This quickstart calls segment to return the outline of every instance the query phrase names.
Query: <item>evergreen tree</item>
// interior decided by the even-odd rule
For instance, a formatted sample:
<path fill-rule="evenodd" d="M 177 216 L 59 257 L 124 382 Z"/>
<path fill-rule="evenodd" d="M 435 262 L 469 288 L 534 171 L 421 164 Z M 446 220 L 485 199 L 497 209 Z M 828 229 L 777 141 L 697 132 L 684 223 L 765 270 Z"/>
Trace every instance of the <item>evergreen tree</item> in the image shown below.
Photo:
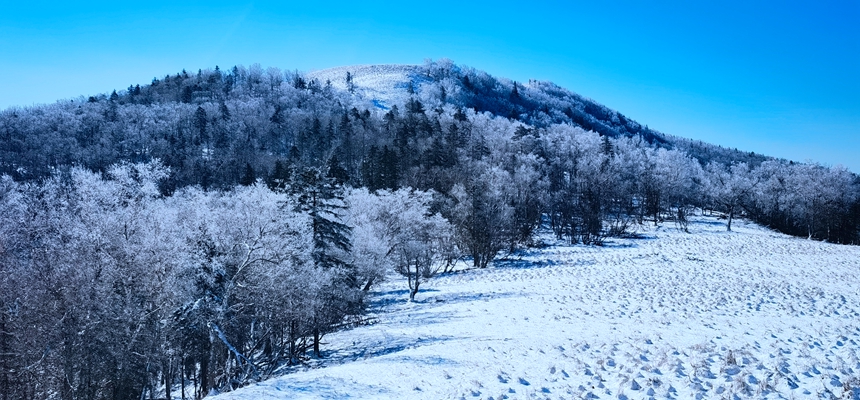
<path fill-rule="evenodd" d="M 513 101 L 519 100 L 520 97 L 518 89 L 518 85 L 517 82 L 513 82 L 513 88 L 510 94 L 510 99 Z"/>
<path fill-rule="evenodd" d="M 282 114 L 282 109 L 280 105 L 276 105 L 273 113 L 271 117 L 270 118 L 270 122 L 277 125 L 282 124 L 284 120 Z"/>
<path fill-rule="evenodd" d="M 341 157 L 344 166 L 347 170 L 351 170 L 355 168 L 355 146 L 353 131 L 348 114 L 344 113 L 341 118 L 338 128 L 338 133 L 341 139 L 341 143 L 337 150 Z"/>
<path fill-rule="evenodd" d="M 193 96 L 194 88 L 191 86 L 186 86 L 182 89 L 180 97 L 180 101 L 184 103 L 191 103 Z"/>
<path fill-rule="evenodd" d="M 208 141 L 207 128 L 208 122 L 207 118 L 207 114 L 205 110 L 202 106 L 198 106 L 194 114 L 193 124 L 196 131 L 197 135 L 194 140 L 196 144 L 206 143 Z"/>
<path fill-rule="evenodd" d="M 220 112 L 221 114 L 221 118 L 226 121 L 230 120 L 231 116 L 229 109 L 224 101 L 221 101 L 219 107 Z"/>
<path fill-rule="evenodd" d="M 336 185 L 343 185 L 347 183 L 350 179 L 348 171 L 342 167 L 337 155 L 335 155 L 329 160 L 328 167 L 327 177 L 333 179 Z"/>
<path fill-rule="evenodd" d="M 256 175 L 254 170 L 250 163 L 246 163 L 244 171 L 239 181 L 240 185 L 247 186 L 253 185 L 256 181 Z"/>
<path fill-rule="evenodd" d="M 346 86 L 349 93 L 353 93 L 355 89 L 355 86 L 353 80 L 353 75 L 348 71 L 347 70 L 346 77 Z"/>
<path fill-rule="evenodd" d="M 269 177 L 268 184 L 271 189 L 281 189 L 285 188 L 290 179 L 290 171 L 285 162 L 281 160 L 276 160 L 272 173 Z"/>
<path fill-rule="evenodd" d="M 382 188 L 380 168 L 380 153 L 378 147 L 374 145 L 370 147 L 367 155 L 362 163 L 361 168 L 362 182 L 364 187 L 366 187 L 369 191 L 374 192 Z"/>
<path fill-rule="evenodd" d="M 301 170 L 294 179 L 292 189 L 297 196 L 301 209 L 309 214 L 312 221 L 314 248 L 313 257 L 317 266 L 324 268 L 347 268 L 351 265 L 345 260 L 345 256 L 350 250 L 350 241 L 349 237 L 351 229 L 340 221 L 341 212 L 344 208 L 343 199 L 343 187 L 322 168 L 308 167 Z"/>
<path fill-rule="evenodd" d="M 329 295 L 322 299 L 323 306 L 316 310 L 311 323 L 313 339 L 313 351 L 315 356 L 320 357 L 320 339 L 325 330 L 338 323 L 346 316 L 359 313 L 361 305 L 360 298 L 360 284 L 355 268 L 348 258 L 352 248 L 351 241 L 352 229 L 341 221 L 342 213 L 345 208 L 343 187 L 322 168 L 304 168 L 294 180 L 293 190 L 297 193 L 299 207 L 310 216 L 313 239 L 312 259 L 317 267 L 333 272 L 332 290 L 326 291 Z"/>
<path fill-rule="evenodd" d="M 380 153 L 379 171 L 381 187 L 386 189 L 395 190 L 399 188 L 399 167 L 400 161 L 396 151 L 392 150 L 388 146 L 384 146 L 381 155 Z"/>

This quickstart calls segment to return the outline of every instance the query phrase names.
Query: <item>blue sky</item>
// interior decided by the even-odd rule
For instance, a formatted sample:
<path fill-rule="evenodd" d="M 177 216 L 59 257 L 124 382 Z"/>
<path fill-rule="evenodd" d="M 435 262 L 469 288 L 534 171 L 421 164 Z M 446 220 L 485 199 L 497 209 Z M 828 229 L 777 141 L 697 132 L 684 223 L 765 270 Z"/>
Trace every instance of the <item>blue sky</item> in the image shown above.
<path fill-rule="evenodd" d="M 384 63 L 415 63 L 445 57 L 488 73 L 521 81 L 532 79 L 549 80 L 593 99 L 662 132 L 799 161 L 810 159 L 829 165 L 842 164 L 860 173 L 860 26 L 860 1 L 776 2 L 737 1 L 593 1 L 467 2 L 461 1 L 407 2 L 218 2 L 200 2 L 47 2 L 33 1 L 4 3 L 0 15 L 0 108 L 29 105 L 120 89 L 177 71 L 254 64 L 304 71 L 344 65 Z"/>

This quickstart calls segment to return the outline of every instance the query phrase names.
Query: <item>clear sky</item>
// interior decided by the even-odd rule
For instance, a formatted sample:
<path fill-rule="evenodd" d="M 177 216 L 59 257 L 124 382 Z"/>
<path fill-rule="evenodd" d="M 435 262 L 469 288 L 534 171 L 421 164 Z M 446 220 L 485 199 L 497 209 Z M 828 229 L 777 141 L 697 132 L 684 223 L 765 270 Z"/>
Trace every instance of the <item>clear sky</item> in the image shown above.
<path fill-rule="evenodd" d="M 0 1 L 0 108 L 38 104 L 125 88 L 183 70 L 254 64 L 306 71 L 344 65 L 391 63 L 420 64 L 427 58 L 445 58 L 500 76 L 522 81 L 534 79 L 548 80 L 595 100 L 661 132 L 800 161 L 813 160 L 829 165 L 842 164 L 860 173 L 860 1 L 594 1 L 442 1 L 367 2 L 211 1 L 81 2 Z"/>

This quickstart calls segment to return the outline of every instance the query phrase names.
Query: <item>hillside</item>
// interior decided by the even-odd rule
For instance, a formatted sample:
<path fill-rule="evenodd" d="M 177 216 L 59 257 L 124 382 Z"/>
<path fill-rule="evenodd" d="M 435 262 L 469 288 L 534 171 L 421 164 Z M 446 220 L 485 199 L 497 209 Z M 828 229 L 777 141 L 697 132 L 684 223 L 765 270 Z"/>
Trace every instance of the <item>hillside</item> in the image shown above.
<path fill-rule="evenodd" d="M 669 387 L 647 376 L 661 390 L 681 392 L 684 380 L 707 386 L 705 366 L 724 356 L 731 380 L 740 380 L 731 390 L 783 391 L 785 384 L 818 392 L 802 374 L 820 375 L 804 362 L 837 368 L 828 391 L 853 378 L 853 360 L 844 365 L 827 353 L 798 349 L 779 376 L 752 371 L 770 368 L 770 353 L 737 341 L 713 351 L 701 335 L 666 341 L 660 336 L 687 332 L 743 337 L 732 318 L 748 322 L 788 315 L 797 320 L 772 334 L 792 345 L 813 335 L 802 325 L 810 315 L 825 329 L 815 334 L 827 343 L 853 340 L 832 315 L 854 313 L 849 293 L 842 308 L 824 303 L 828 285 L 854 282 L 856 248 L 835 246 L 860 244 L 860 177 L 843 168 L 777 160 L 662 134 L 580 95 L 544 81 L 514 82 L 444 60 L 417 66 L 354 66 L 307 73 L 259 67 L 185 71 L 121 91 L 0 112 L 0 392 L 12 398 L 114 400 L 186 394 L 199 400 L 211 392 L 231 391 L 282 373 L 341 359 L 348 339 L 330 342 L 328 338 L 367 333 L 368 315 L 376 315 L 381 328 L 416 309 L 416 318 L 441 310 L 440 323 L 403 328 L 409 334 L 431 329 L 433 343 L 454 349 L 458 365 L 469 366 L 470 338 L 504 341 L 505 329 L 492 334 L 474 330 L 505 319 L 447 305 L 492 302 L 523 321 L 535 311 L 560 329 L 545 347 L 497 347 L 533 358 L 558 346 L 583 352 L 590 372 L 616 365 L 657 362 Z M 501 385 L 522 380 L 524 388 L 492 386 L 486 376 L 473 376 L 477 384 L 497 390 L 533 390 L 540 380 L 508 367 L 492 374 Z M 672 327 L 644 339 L 626 330 L 617 342 L 604 342 L 629 322 Z M 647 375 L 607 369 L 615 394 L 626 384 L 641 386 Z M 568 328 L 563 315 L 595 320 L 596 337 Z M 362 354 L 391 353 L 374 340 L 349 347 Z M 739 220 L 820 242 L 789 239 L 758 228 L 738 228 Z M 593 338 L 598 345 L 554 341 L 571 332 Z M 666 346 L 656 359 L 637 346 L 646 339 Z M 550 373 L 584 374 L 583 365 L 560 365 Z M 549 382 L 539 387 L 541 393 L 581 389 Z M 487 395 L 483 389 L 456 384 L 457 393 Z M 406 277 L 406 289 L 393 287 L 383 281 L 394 276 Z M 727 350 L 750 355 L 732 366 Z M 679 362 L 687 364 L 674 380 L 667 371 Z M 718 325 L 694 325 L 698 318 L 719 320 Z M 427 303 L 428 286 L 443 297 Z M 701 214 L 721 216 L 721 221 L 701 220 Z M 631 240 L 643 232 L 651 239 Z"/>
<path fill-rule="evenodd" d="M 362 399 L 649 398 L 857 398 L 860 394 L 860 297 L 857 292 L 860 249 L 792 238 L 746 222 L 729 234 L 715 218 L 697 217 L 686 234 L 670 225 L 643 229 L 642 238 L 614 240 L 603 247 L 571 246 L 556 242 L 550 234 L 541 236 L 548 246 L 511 255 L 487 270 L 464 270 L 434 279 L 412 304 L 406 301 L 405 283 L 395 278 L 372 293 L 367 325 L 328 336 L 325 358 L 270 380 L 215 397 L 220 400 L 357 398 Z"/>
<path fill-rule="evenodd" d="M 547 81 L 515 82 L 443 60 L 422 65 L 370 65 L 341 67 L 304 73 L 254 66 L 222 70 L 218 68 L 170 74 L 146 84 L 135 83 L 123 90 L 59 101 L 55 104 L 0 110 L 0 172 L 24 180 L 43 178 L 62 165 L 82 165 L 98 171 L 121 160 L 138 161 L 159 158 L 173 168 L 175 185 L 199 184 L 225 187 L 238 182 L 248 163 L 262 178 L 273 172 L 275 160 L 286 158 L 295 144 L 304 152 L 309 145 L 298 140 L 302 131 L 312 130 L 314 118 L 320 121 L 321 127 L 337 131 L 344 112 L 363 121 L 362 126 L 379 143 L 384 116 L 395 104 L 401 111 L 414 98 L 435 114 L 453 113 L 444 106 L 493 115 L 542 129 L 558 124 L 575 126 L 609 137 L 638 137 L 653 145 L 686 152 L 704 164 L 713 161 L 725 164 L 744 162 L 756 166 L 769 158 L 761 155 L 724 148 L 658 132 L 594 101 Z M 348 72 L 352 82 L 346 82 Z"/>
<path fill-rule="evenodd" d="M 421 65 L 376 65 L 348 66 L 307 73 L 259 67 L 186 71 L 121 91 L 28 108 L 13 108 L 0 112 L 0 170 L 17 181 L 39 180 L 75 166 L 103 172 L 116 163 L 160 161 L 172 170 L 161 189 L 166 194 L 190 185 L 222 190 L 261 179 L 272 187 L 289 180 L 290 172 L 305 168 L 334 169 L 345 185 L 372 189 L 408 187 L 424 190 L 431 189 L 451 200 L 457 183 L 470 190 L 478 183 L 467 179 L 499 167 L 511 175 L 533 174 L 531 191 L 541 190 L 550 196 L 527 196 L 533 210 L 519 210 L 523 243 L 541 212 L 560 215 L 563 228 L 578 239 L 609 234 L 584 214 L 606 221 L 610 214 L 623 227 L 622 215 L 683 220 L 688 207 L 712 208 L 733 215 L 738 212 L 785 233 L 844 243 L 860 242 L 860 177 L 842 168 L 791 162 L 657 132 L 586 97 L 546 81 L 515 82 L 443 59 Z M 598 187 L 611 180 L 614 191 L 609 202 Z M 584 195 L 596 197 L 566 205 L 564 199 Z M 590 181 L 585 188 L 575 180 Z"/>

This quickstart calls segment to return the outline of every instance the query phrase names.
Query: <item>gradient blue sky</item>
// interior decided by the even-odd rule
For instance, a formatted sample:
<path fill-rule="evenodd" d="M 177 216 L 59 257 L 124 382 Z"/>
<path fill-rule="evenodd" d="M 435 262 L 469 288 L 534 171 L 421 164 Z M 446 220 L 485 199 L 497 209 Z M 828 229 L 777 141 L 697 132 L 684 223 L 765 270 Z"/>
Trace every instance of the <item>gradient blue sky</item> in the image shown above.
<path fill-rule="evenodd" d="M 271 2 L 234 0 L 197 2 L 52 2 L 30 1 L 3 2 L 0 12 L 0 108 L 30 105 L 121 89 L 178 71 L 253 64 L 305 71 L 352 64 L 396 63 L 417 64 L 428 58 L 448 58 L 494 75 L 522 81 L 533 79 L 549 80 L 595 100 L 661 132 L 800 161 L 810 159 L 829 165 L 842 164 L 859 173 L 860 167 L 860 0 L 803 2 L 707 1 L 469 2 L 465 1 L 345 2 Z"/>

